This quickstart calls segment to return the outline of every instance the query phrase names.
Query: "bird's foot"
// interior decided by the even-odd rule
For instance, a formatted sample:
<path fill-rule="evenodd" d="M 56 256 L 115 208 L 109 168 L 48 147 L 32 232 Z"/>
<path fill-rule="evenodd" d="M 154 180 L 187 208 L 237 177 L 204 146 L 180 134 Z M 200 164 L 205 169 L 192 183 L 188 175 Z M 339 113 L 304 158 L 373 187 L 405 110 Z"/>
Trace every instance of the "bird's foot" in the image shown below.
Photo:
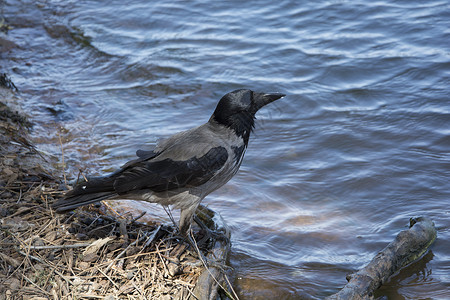
<path fill-rule="evenodd" d="M 197 243 L 199 245 L 203 245 L 207 243 L 209 241 L 213 242 L 216 241 L 222 241 L 226 243 L 229 243 L 229 239 L 223 232 L 214 230 L 207 227 L 197 215 L 194 216 L 194 221 L 199 225 L 200 229 L 198 235 L 200 238 Z"/>

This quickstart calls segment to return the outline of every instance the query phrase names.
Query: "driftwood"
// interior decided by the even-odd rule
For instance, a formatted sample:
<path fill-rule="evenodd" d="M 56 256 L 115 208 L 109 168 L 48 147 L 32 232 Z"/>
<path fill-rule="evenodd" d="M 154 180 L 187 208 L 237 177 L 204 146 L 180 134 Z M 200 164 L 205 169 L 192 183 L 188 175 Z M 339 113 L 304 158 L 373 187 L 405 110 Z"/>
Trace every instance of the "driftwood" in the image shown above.
<path fill-rule="evenodd" d="M 206 257 L 200 257 L 200 259 L 205 266 L 205 270 L 199 275 L 197 282 L 190 299 L 198 299 L 203 300 L 218 299 L 219 288 L 228 293 L 227 290 L 231 290 L 234 295 L 228 294 L 230 299 L 237 299 L 237 298 L 232 287 L 229 283 L 224 269 L 226 268 L 226 261 L 231 248 L 230 237 L 231 235 L 224 221 L 213 212 L 205 207 L 201 206 L 203 211 L 197 210 L 197 216 L 203 221 L 209 220 L 210 225 L 217 232 L 222 232 L 222 238 L 216 239 L 214 240 L 214 244 Z M 224 284 L 226 280 L 228 284 Z M 229 288 L 224 288 L 225 285 Z"/>
<path fill-rule="evenodd" d="M 429 219 L 424 217 L 410 218 L 410 228 L 399 233 L 393 242 L 391 242 L 388 246 L 375 256 L 369 264 L 362 269 L 355 273 L 347 276 L 348 283 L 337 293 L 327 298 L 328 300 L 345 299 L 373 299 L 372 293 L 388 280 L 390 276 L 397 272 L 403 267 L 424 255 L 436 238 L 437 233 L 433 222 Z"/>
<path fill-rule="evenodd" d="M 193 292 L 193 297 L 190 299 L 200 299 L 205 300 L 212 299 L 216 299 L 218 295 L 218 291 L 220 287 L 224 282 L 224 271 L 222 266 L 226 266 L 226 260 L 230 249 L 230 245 L 226 241 L 222 240 L 221 241 L 217 240 L 212 250 L 207 256 L 208 263 L 213 262 L 214 265 L 208 265 L 198 278 L 198 280 Z"/>

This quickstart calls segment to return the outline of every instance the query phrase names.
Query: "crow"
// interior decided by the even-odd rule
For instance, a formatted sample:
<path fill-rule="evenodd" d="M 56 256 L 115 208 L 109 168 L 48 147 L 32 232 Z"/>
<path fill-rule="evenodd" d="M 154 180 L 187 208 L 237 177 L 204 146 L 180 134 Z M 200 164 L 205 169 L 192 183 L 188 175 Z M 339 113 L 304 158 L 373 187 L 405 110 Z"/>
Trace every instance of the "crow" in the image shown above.
<path fill-rule="evenodd" d="M 209 194 L 227 183 L 237 172 L 242 162 L 249 140 L 250 134 L 254 127 L 256 112 L 264 106 L 286 95 L 278 93 L 260 93 L 245 89 L 239 89 L 226 94 L 220 100 L 210 119 L 204 124 L 186 131 L 180 132 L 166 139 L 160 140 L 153 150 L 138 150 L 136 154 L 138 158 L 128 162 L 115 172 L 106 176 L 89 178 L 78 183 L 59 200 L 53 204 L 53 208 L 59 213 L 69 211 L 84 205 L 108 199 L 126 199 L 146 201 L 167 206 L 171 205 L 181 210 L 179 225 L 179 232 L 186 237 L 190 229 L 194 214 L 201 201 Z"/>

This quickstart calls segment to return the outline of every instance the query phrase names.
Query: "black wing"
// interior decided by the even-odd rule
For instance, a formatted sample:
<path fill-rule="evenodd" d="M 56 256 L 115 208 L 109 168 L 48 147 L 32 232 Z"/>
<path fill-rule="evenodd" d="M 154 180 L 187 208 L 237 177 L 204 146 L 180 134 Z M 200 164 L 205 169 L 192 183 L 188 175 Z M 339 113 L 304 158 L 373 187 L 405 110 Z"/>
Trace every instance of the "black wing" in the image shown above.
<path fill-rule="evenodd" d="M 137 150 L 136 153 L 137 156 L 142 159 L 149 159 L 154 157 L 158 155 L 158 153 L 151 150 Z"/>
<path fill-rule="evenodd" d="M 184 161 L 176 161 L 168 158 L 160 161 L 145 160 L 142 158 L 147 156 L 143 154 L 141 158 L 126 164 L 122 170 L 116 174 L 117 176 L 114 183 L 114 189 L 119 194 L 123 194 L 134 190 L 147 189 L 157 192 L 167 191 L 184 187 L 192 187 L 199 186 L 211 179 L 218 170 L 223 167 L 228 158 L 227 150 L 223 147 L 216 147 L 210 149 L 206 154 L 199 158 L 193 157 Z"/>

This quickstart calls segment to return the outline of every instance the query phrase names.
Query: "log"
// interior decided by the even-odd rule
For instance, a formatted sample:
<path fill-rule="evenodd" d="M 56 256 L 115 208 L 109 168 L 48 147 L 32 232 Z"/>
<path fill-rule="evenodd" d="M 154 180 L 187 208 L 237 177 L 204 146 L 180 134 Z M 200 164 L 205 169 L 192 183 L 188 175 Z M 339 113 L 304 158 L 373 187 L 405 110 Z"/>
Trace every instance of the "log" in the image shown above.
<path fill-rule="evenodd" d="M 208 224 L 210 228 L 217 232 L 222 232 L 223 238 L 215 240 L 211 250 L 209 252 L 206 257 L 207 265 L 198 278 L 197 283 L 189 299 L 206 300 L 210 300 L 219 299 L 218 290 L 227 284 L 224 284 L 226 275 L 224 269 L 231 247 L 230 239 L 231 235 L 229 230 L 223 219 L 219 216 L 216 216 L 215 212 L 204 206 L 200 206 L 196 213 L 204 224 Z M 231 299 L 238 298 L 230 295 Z M 202 263 L 206 263 L 201 256 Z M 231 286 L 228 287 L 233 291 Z"/>
<path fill-rule="evenodd" d="M 410 228 L 399 233 L 393 242 L 375 256 L 369 264 L 354 274 L 347 276 L 348 283 L 337 293 L 327 298 L 328 300 L 359 299 L 373 299 L 372 293 L 388 280 L 390 276 L 396 273 L 403 267 L 423 256 L 427 251 L 429 246 L 435 241 L 437 234 L 434 224 L 430 219 L 424 217 L 410 218 Z"/>
<path fill-rule="evenodd" d="M 216 242 L 210 254 L 207 255 L 208 261 L 212 261 L 217 266 L 209 266 L 201 273 L 199 277 L 196 285 L 193 292 L 194 297 L 191 297 L 191 299 L 209 300 L 213 300 L 218 298 L 218 292 L 220 285 L 224 282 L 223 278 L 224 272 L 222 268 L 220 268 L 220 264 L 225 265 L 228 254 L 230 250 L 230 246 L 227 242 L 223 241 L 216 241 Z"/>

